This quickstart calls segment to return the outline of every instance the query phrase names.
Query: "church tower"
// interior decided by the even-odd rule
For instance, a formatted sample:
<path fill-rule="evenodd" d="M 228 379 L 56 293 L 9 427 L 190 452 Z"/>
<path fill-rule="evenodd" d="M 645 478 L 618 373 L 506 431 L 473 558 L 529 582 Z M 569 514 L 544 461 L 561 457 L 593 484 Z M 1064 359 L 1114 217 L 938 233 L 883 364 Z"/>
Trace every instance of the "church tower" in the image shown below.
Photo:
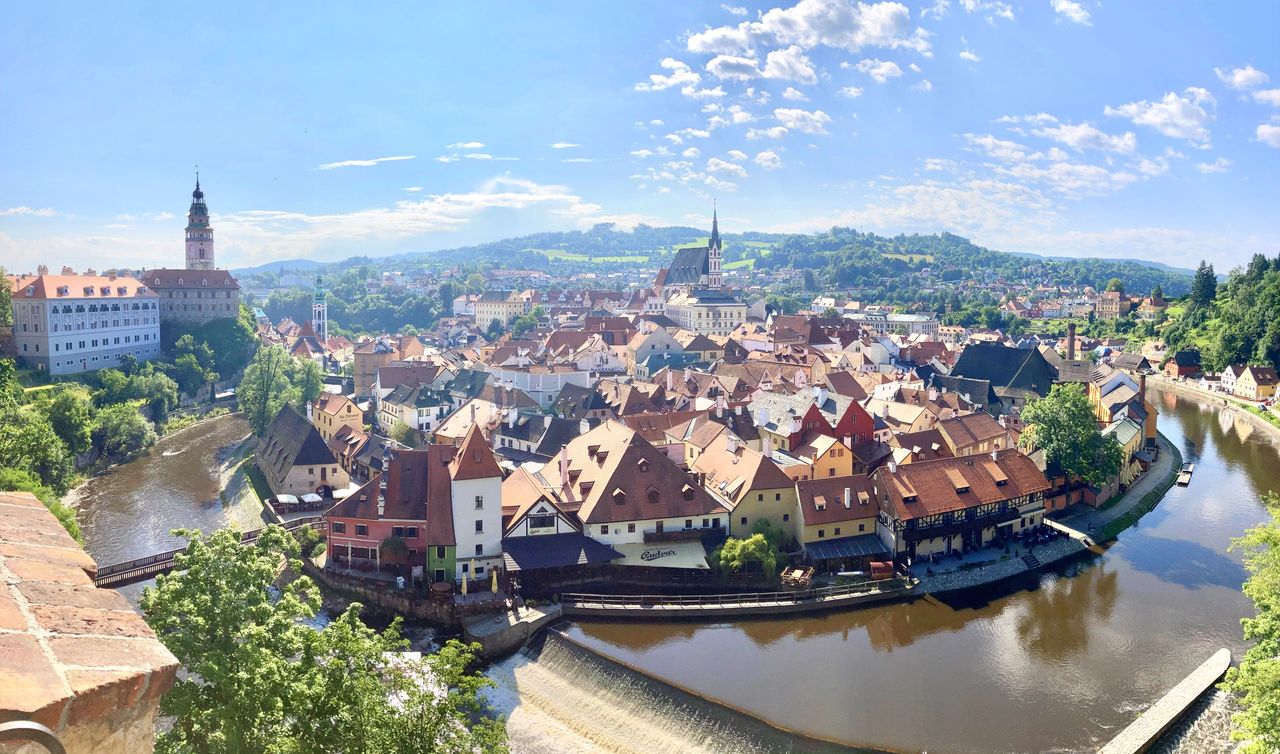
<path fill-rule="evenodd" d="M 713 223 L 708 246 L 708 273 L 707 284 L 709 288 L 716 289 L 721 288 L 721 264 L 722 260 L 721 249 L 721 241 L 718 228 L 718 216 L 717 209 L 713 203 Z"/>
<path fill-rule="evenodd" d="M 186 270 L 214 270 L 214 250 L 213 231 L 209 224 L 208 210 L 204 200 L 204 195 L 200 187 L 198 172 L 188 215 L 188 225 L 186 229 Z"/>
<path fill-rule="evenodd" d="M 317 275 L 313 304 L 312 328 L 319 343 L 324 346 L 328 342 L 327 321 L 327 294 L 321 283 L 321 278 Z"/>

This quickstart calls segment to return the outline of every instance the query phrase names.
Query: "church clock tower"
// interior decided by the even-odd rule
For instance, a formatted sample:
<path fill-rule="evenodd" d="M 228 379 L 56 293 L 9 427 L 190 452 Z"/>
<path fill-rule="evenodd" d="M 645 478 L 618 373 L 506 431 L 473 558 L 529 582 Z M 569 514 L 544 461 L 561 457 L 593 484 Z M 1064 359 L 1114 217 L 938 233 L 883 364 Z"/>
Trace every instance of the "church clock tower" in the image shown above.
<path fill-rule="evenodd" d="M 186 270 L 214 270 L 214 248 L 213 231 L 209 224 L 209 216 L 197 172 L 196 182 L 188 215 L 188 225 L 186 229 Z"/>

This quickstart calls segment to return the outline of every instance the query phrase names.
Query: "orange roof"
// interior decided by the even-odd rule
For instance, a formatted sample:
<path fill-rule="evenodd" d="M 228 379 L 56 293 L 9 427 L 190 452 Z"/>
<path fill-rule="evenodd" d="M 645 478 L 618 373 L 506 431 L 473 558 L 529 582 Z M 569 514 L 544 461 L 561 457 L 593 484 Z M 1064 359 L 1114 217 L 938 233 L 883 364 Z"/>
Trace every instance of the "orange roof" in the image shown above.
<path fill-rule="evenodd" d="M 127 276 L 87 275 L 24 275 L 8 277 L 15 299 L 22 298 L 114 298 L 159 297 L 156 293 L 135 278 Z M 27 288 L 32 288 L 32 296 L 26 296 L 25 292 Z M 89 294 L 85 293 L 85 288 L 91 288 L 93 292 Z M 66 294 L 59 294 L 60 289 L 66 289 Z"/>

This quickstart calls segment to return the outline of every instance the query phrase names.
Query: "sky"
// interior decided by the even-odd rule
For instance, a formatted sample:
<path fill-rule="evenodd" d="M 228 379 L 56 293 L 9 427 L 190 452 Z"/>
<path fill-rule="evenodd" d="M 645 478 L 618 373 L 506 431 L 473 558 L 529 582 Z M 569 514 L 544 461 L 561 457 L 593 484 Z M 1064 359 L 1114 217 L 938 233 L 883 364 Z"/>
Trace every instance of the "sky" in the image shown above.
<path fill-rule="evenodd" d="M 1257 252 L 1280 254 L 1280 2 L 1088 0 L 932 0 L 904 3 L 801 0 L 797 3 L 549 2 L 532 3 L 5 3 L 0 6 L 0 264 L 15 272 L 50 267 L 179 266 L 183 259 L 183 231 L 197 164 L 212 216 L 219 266 L 238 268 L 291 257 L 325 261 L 447 248 L 539 231 L 587 228 L 598 223 L 708 226 L 714 198 L 724 231 L 812 232 L 838 225 L 886 234 L 953 232 L 995 249 L 1059 255 L 1129 257 L 1193 267 L 1202 257 L 1227 270 Z"/>

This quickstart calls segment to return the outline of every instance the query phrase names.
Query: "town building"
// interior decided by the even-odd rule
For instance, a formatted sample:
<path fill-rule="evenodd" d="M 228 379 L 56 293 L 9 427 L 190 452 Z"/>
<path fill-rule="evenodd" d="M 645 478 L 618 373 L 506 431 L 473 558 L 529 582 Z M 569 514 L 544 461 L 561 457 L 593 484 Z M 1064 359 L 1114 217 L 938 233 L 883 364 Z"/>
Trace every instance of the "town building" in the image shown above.
<path fill-rule="evenodd" d="M 872 483 L 865 474 L 802 481 L 797 484 L 797 540 L 803 549 L 806 560 L 822 571 L 866 570 L 871 560 L 891 560 L 893 553 L 877 532 L 879 509 Z"/>
<path fill-rule="evenodd" d="M 728 510 L 728 531 L 731 536 L 742 538 L 751 536 L 753 527 L 761 520 L 794 536 L 796 529 L 792 516 L 795 511 L 796 500 L 795 483 L 767 456 L 749 447 L 731 432 L 723 430 L 690 465 L 691 471 L 701 476 L 704 488 Z M 713 422 L 706 423 L 713 427 L 724 427 Z"/>
<path fill-rule="evenodd" d="M 271 422 L 259 443 L 255 454 L 258 465 L 263 474 L 272 493 L 276 495 L 287 494 L 296 496 L 347 487 L 349 476 L 315 426 L 292 406 L 286 404 Z"/>
<path fill-rule="evenodd" d="M 502 327 L 508 327 L 516 319 L 530 310 L 529 302 L 523 297 L 519 291 L 497 290 L 486 290 L 479 295 L 474 304 L 475 312 L 475 320 L 478 327 L 486 329 L 495 321 L 499 322 Z"/>
<path fill-rule="evenodd" d="M 333 438 L 342 427 L 349 427 L 357 431 L 363 430 L 363 412 L 348 397 L 323 391 L 312 405 L 312 420 L 323 439 L 327 442 Z"/>
<path fill-rule="evenodd" d="M 158 294 L 161 320 L 165 322 L 190 323 L 198 324 L 218 319 L 238 318 L 242 291 L 237 280 L 227 271 L 216 269 L 215 262 L 213 229 L 210 225 L 208 208 L 197 175 L 197 180 L 188 214 L 188 225 L 185 232 L 185 265 L 182 269 L 162 268 L 142 271 L 139 278 Z"/>
<path fill-rule="evenodd" d="M 393 362 L 419 357 L 424 354 L 424 347 L 420 340 L 413 336 L 397 336 L 383 335 L 358 344 L 353 351 L 353 371 L 355 396 L 361 397 L 370 396 L 378 377 L 378 369 Z"/>
<path fill-rule="evenodd" d="M 78 275 L 66 268 L 61 275 L 48 275 L 42 269 L 41 274 L 10 276 L 7 282 L 11 286 L 14 348 L 18 364 L 54 375 L 64 375 L 119 366 L 121 357 L 128 356 L 144 362 L 160 356 L 159 296 L 144 283 L 134 278 L 111 275 Z"/>
<path fill-rule="evenodd" d="M 1255 401 L 1268 399 L 1275 396 L 1278 381 L 1275 367 L 1246 366 L 1236 380 L 1233 391 L 1236 396 L 1249 400 Z"/>

